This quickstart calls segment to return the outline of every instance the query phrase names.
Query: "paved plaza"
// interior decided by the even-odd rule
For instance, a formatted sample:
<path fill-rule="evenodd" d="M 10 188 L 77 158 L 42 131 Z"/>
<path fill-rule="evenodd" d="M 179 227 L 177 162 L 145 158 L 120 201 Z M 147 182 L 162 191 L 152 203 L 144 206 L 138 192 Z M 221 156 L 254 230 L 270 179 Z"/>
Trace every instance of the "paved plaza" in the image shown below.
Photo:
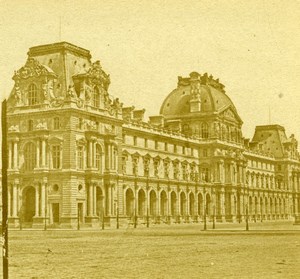
<path fill-rule="evenodd" d="M 207 224 L 208 231 L 203 231 L 203 224 L 162 226 L 135 229 L 131 227 L 118 229 L 88 230 L 75 231 L 71 230 L 25 230 L 21 231 L 13 230 L 9 231 L 9 266 L 10 278 L 300 278 L 300 227 L 288 221 L 279 223 L 271 222 L 264 222 L 250 223 L 250 230 L 245 232 L 245 224 L 216 224 L 216 229 L 212 230 L 212 223 Z"/>

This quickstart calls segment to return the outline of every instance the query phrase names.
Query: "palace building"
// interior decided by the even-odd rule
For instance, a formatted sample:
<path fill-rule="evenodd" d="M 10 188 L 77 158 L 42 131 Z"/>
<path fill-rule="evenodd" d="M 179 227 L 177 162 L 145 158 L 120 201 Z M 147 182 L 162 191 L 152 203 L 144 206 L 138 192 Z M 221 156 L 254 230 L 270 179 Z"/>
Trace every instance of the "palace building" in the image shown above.
<path fill-rule="evenodd" d="M 199 223 L 204 220 L 222 222 L 243 222 L 247 216 L 251 220 L 278 220 L 296 218 L 300 211 L 300 158 L 297 149 L 298 142 L 293 135 L 287 137 L 284 127 L 277 125 L 257 126 L 252 141 L 242 136 L 242 121 L 223 84 L 210 75 L 193 72 L 187 77 L 178 77 L 177 86 L 163 101 L 158 115 L 145 120 L 144 115 L 145 110 L 123 105 L 120 100 L 109 95 L 110 76 L 103 70 L 99 61 L 92 62 L 90 51 L 66 42 L 48 44 L 29 48 L 27 62 L 13 74 L 14 86 L 7 102 L 9 159 L 8 180 L 8 191 L 9 223 L 11 227 L 40 227 L 46 225 L 50 227 L 76 227 L 79 221 L 81 226 L 127 226 L 134 223 L 139 226 L 148 224 Z"/>

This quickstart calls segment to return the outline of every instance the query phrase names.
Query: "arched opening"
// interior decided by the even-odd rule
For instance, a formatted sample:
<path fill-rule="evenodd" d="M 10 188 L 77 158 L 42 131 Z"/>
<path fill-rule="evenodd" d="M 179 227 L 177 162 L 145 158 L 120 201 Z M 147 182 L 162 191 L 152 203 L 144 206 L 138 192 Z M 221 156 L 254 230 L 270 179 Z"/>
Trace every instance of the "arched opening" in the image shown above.
<path fill-rule="evenodd" d="M 104 198 L 103 193 L 100 187 L 96 187 L 96 213 L 98 217 L 99 217 L 103 216 L 104 210 L 104 202 L 103 204 Z"/>
<path fill-rule="evenodd" d="M 144 190 L 140 189 L 142 190 L 139 190 L 138 195 L 138 215 L 140 216 L 144 216 L 145 212 L 145 203 L 146 197 L 145 199 L 145 194 Z"/>
<path fill-rule="evenodd" d="M 273 201 L 271 197 L 270 199 L 270 214 L 272 214 L 273 216 L 274 212 L 273 205 Z"/>
<path fill-rule="evenodd" d="M 189 215 L 194 216 L 194 215 L 195 211 L 194 213 L 195 201 L 194 195 L 195 194 L 191 193 L 189 195 Z"/>
<path fill-rule="evenodd" d="M 35 215 L 35 201 L 36 203 L 35 196 L 35 188 L 31 186 L 28 187 L 27 187 L 23 190 L 22 199 L 22 209 L 21 207 L 22 215 L 22 221 L 25 222 L 32 222 Z"/>
<path fill-rule="evenodd" d="M 198 197 L 198 215 L 202 216 L 203 214 L 203 198 L 201 194 L 199 192 Z"/>
<path fill-rule="evenodd" d="M 173 191 L 172 190 L 171 197 L 171 215 L 174 216 L 176 215 L 176 193 Z"/>
<path fill-rule="evenodd" d="M 26 171 L 30 171 L 34 169 L 36 165 L 36 147 L 34 143 L 30 142 L 26 144 L 24 148 L 24 168 Z"/>
<path fill-rule="evenodd" d="M 160 215 L 162 216 L 166 216 L 167 214 L 167 195 L 165 191 L 162 191 L 160 195 Z"/>
<path fill-rule="evenodd" d="M 282 212 L 282 201 L 280 197 L 279 200 L 279 209 L 278 213 L 281 214 L 282 214 L 283 210 Z"/>
<path fill-rule="evenodd" d="M 267 197 L 265 197 L 265 214 L 269 214 L 269 205 Z"/>
<path fill-rule="evenodd" d="M 260 212 L 261 210 L 260 214 L 263 215 L 263 200 L 261 196 L 260 201 Z"/>
<path fill-rule="evenodd" d="M 180 215 L 186 215 L 186 196 L 184 192 L 181 192 L 180 197 Z"/>
<path fill-rule="evenodd" d="M 157 208 L 156 204 L 157 200 L 155 191 L 153 189 L 150 193 L 150 214 L 151 216 L 155 216 L 156 214 L 156 206 Z"/>
<path fill-rule="evenodd" d="M 129 216 L 133 216 L 134 212 L 134 194 L 132 190 L 132 189 L 128 188 L 130 189 L 127 189 L 126 194 L 126 203 L 125 201 L 126 207 L 126 215 Z"/>
<path fill-rule="evenodd" d="M 259 214 L 258 209 L 258 200 L 256 196 L 254 200 L 255 200 L 255 210 L 254 214 L 257 215 Z"/>

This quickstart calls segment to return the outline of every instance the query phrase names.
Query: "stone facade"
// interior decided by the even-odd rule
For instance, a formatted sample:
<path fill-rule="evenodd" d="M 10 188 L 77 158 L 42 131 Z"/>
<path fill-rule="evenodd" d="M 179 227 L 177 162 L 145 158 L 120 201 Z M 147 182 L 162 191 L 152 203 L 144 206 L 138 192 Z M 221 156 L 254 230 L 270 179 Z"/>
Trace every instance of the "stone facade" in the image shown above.
<path fill-rule="evenodd" d="M 45 225 L 56 227 L 76 227 L 79 223 L 83 226 L 112 226 L 130 224 L 200 222 L 207 216 L 208 220 L 215 219 L 220 222 L 242 222 L 247 214 L 252 220 L 268 220 L 287 219 L 298 215 L 300 208 L 300 164 L 296 140 L 293 135 L 288 139 L 282 126 L 276 125 L 258 126 L 251 141 L 242 136 L 242 120 L 219 80 L 207 75 L 193 72 L 186 78 L 179 77 L 177 87 L 166 98 L 161 107 L 160 115 L 151 117 L 149 121 L 144 120 L 144 110 L 137 110 L 133 107 L 124 107 L 118 98 L 114 99 L 107 93 L 111 78 L 103 70 L 99 61 L 93 62 L 89 51 L 65 42 L 29 48 L 27 62 L 12 76 L 15 84 L 8 100 L 9 188 L 9 226 L 40 227 Z"/>

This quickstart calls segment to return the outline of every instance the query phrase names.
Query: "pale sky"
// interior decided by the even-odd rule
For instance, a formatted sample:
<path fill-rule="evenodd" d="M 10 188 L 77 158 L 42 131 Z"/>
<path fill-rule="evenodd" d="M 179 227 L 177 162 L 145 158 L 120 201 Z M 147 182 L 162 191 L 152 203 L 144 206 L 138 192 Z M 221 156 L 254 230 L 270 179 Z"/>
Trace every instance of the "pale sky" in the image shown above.
<path fill-rule="evenodd" d="M 288 136 L 293 132 L 300 141 L 300 109 L 300 92 L 298 88 L 300 79 L 300 1 L 295 0 L 275 1 L 234 1 L 226 0 L 222 1 L 186 0 L 108 1 L 70 1 L 38 0 L 34 1 L 14 0 L 6 1 L 0 0 L 0 32 L 1 36 L 0 49 L 0 90 L 2 99 L 9 94 L 13 86 L 12 77 L 15 70 L 24 65 L 29 47 L 61 41 L 67 41 L 90 50 L 94 60 L 100 60 L 103 68 L 111 77 L 110 94 L 121 99 L 126 106 L 133 105 L 137 108 L 145 108 L 148 115 L 157 115 L 164 99 L 176 86 L 178 76 L 188 76 L 191 71 L 211 74 L 226 86 L 226 92 L 235 104 L 239 114 L 244 121 L 243 130 L 244 137 L 252 137 L 256 125 L 269 124 L 269 105 L 271 109 L 271 122 L 283 125 L 286 129 Z M 61 38 L 59 32 L 61 16 Z"/>

